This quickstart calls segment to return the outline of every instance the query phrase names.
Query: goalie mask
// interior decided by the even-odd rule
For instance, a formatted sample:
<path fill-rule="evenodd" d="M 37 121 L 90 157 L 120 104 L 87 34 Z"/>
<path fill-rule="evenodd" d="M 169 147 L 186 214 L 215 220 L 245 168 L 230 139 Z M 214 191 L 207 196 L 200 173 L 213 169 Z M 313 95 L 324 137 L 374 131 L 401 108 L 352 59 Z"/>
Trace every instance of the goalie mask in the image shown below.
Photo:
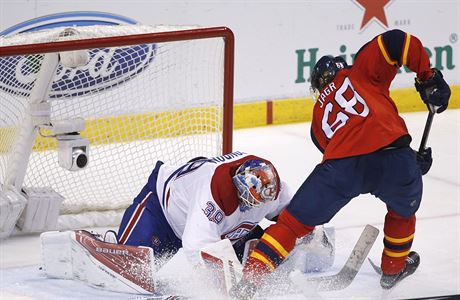
<path fill-rule="evenodd" d="M 247 161 L 240 165 L 232 179 L 237 189 L 237 194 L 242 204 L 248 207 L 257 207 L 264 203 L 275 200 L 277 195 L 279 180 L 276 171 L 272 164 L 257 159 L 247 160 Z"/>
<path fill-rule="evenodd" d="M 348 67 L 347 63 L 343 58 L 339 56 L 335 57 L 331 56 L 323 56 L 315 65 L 312 72 L 310 77 L 311 83 L 310 92 L 312 97 L 315 102 L 319 95 L 325 86 L 330 83 L 334 79 L 337 72 L 342 69 Z"/>

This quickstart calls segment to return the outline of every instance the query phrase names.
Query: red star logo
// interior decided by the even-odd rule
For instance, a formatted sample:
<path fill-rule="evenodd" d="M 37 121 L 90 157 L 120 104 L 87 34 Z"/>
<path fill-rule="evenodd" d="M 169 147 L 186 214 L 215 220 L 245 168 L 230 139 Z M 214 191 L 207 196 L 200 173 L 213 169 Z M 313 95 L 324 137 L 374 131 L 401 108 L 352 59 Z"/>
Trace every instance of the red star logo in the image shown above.
<path fill-rule="evenodd" d="M 358 5 L 364 9 L 364 14 L 360 30 L 364 27 L 374 18 L 381 22 L 387 29 L 388 24 L 385 13 L 384 8 L 391 0 L 354 0 Z"/>

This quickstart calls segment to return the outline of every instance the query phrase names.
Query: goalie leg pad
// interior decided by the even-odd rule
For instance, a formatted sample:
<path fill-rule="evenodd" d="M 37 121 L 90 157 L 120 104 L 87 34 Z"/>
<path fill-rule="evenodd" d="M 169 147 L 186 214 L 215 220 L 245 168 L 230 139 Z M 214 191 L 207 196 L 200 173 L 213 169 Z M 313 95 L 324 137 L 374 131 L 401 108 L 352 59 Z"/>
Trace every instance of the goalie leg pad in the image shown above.
<path fill-rule="evenodd" d="M 107 243 L 99 240 L 87 231 L 79 230 L 80 231 L 56 232 L 49 232 L 41 234 L 43 265 L 45 275 L 52 278 L 77 279 L 95 287 L 117 292 L 144 294 L 154 293 L 154 280 L 155 266 L 152 248 L 138 247 Z"/>

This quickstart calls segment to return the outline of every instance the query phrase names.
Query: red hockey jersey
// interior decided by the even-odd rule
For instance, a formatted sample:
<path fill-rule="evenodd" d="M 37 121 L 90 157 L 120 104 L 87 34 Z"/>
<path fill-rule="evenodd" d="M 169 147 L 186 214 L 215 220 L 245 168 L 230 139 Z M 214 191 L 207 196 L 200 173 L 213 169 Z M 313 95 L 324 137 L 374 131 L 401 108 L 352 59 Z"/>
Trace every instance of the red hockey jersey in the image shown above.
<path fill-rule="evenodd" d="M 399 138 L 409 134 L 404 121 L 399 115 L 396 106 L 390 96 L 389 87 L 396 74 L 399 67 L 405 65 L 417 73 L 417 77 L 422 80 L 428 79 L 433 73 L 430 69 L 428 57 L 419 39 L 399 30 L 392 30 L 378 36 L 361 48 L 352 67 L 338 72 L 333 81 L 322 90 L 314 106 L 311 133 L 312 138 L 315 144 L 323 153 L 323 160 L 342 158 L 370 153 L 390 145 Z"/>

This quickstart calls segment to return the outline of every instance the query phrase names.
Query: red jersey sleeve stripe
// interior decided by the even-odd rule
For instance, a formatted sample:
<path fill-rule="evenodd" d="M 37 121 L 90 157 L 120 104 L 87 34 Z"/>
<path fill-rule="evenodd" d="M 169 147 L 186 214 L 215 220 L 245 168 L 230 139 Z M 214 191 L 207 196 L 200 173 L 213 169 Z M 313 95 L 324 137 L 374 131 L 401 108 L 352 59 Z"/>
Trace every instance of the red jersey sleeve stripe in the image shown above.
<path fill-rule="evenodd" d="M 403 65 L 402 58 L 403 60 L 404 45 L 406 38 L 406 34 L 404 31 L 397 29 L 392 29 L 394 30 L 387 31 L 381 34 L 381 40 L 384 47 L 388 56 L 391 60 L 396 62 L 397 66 L 399 67 Z"/>
<path fill-rule="evenodd" d="M 412 36 L 408 33 L 406 33 L 406 37 L 405 38 L 403 54 L 402 59 L 402 65 L 407 65 L 407 60 L 409 49 L 411 37 Z"/>
<path fill-rule="evenodd" d="M 381 52 L 388 64 L 393 65 L 398 65 L 397 61 L 391 59 L 390 55 L 389 55 L 387 50 L 386 49 L 382 39 L 382 35 L 379 35 L 377 39 L 378 45 L 381 51 Z"/>

